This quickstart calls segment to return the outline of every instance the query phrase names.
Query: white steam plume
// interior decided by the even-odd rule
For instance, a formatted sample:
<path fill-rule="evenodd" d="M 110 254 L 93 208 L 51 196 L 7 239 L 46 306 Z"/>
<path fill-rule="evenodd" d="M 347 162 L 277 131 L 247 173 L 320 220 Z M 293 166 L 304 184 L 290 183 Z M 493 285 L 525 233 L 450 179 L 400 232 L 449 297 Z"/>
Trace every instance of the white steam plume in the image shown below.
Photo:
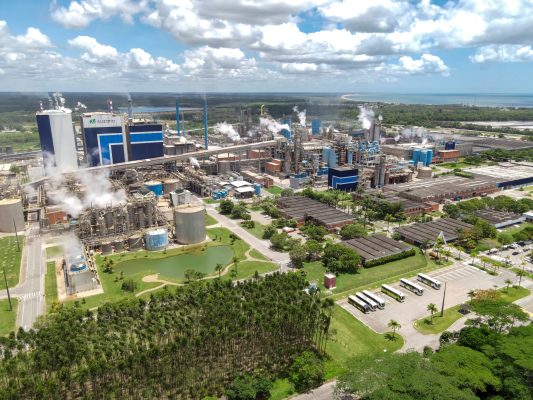
<path fill-rule="evenodd" d="M 57 92 L 55 92 L 51 95 L 50 100 L 50 108 L 58 110 L 62 110 L 66 109 L 65 106 L 65 99 L 62 94 L 63 93 Z"/>
<path fill-rule="evenodd" d="M 75 234 L 71 232 L 66 233 L 61 236 L 61 241 L 63 245 L 64 252 L 68 259 L 73 262 L 76 261 L 75 258 L 83 254 L 81 242 Z"/>
<path fill-rule="evenodd" d="M 260 127 L 274 134 L 280 134 L 278 133 L 282 131 L 281 130 L 285 129 L 290 131 L 290 126 L 287 124 L 282 124 L 274 120 L 273 119 L 260 117 Z"/>
<path fill-rule="evenodd" d="M 373 110 L 366 108 L 363 106 L 359 106 L 360 113 L 359 114 L 358 119 L 364 129 L 370 129 L 372 124 L 372 121 L 375 115 Z"/>
<path fill-rule="evenodd" d="M 74 177 L 80 181 L 83 192 L 83 196 L 81 199 L 67 189 L 65 180 L 59 169 L 55 166 L 53 155 L 47 154 L 44 158 L 46 175 L 48 176 L 48 182 L 50 186 L 48 193 L 54 203 L 61 205 L 62 209 L 73 217 L 77 217 L 83 210 L 89 207 L 105 207 L 111 205 L 127 204 L 127 193 L 122 189 L 115 191 L 108 177 L 108 172 L 103 171 L 95 173 L 92 173 L 82 169 L 75 172 Z"/>
<path fill-rule="evenodd" d="M 87 109 L 87 106 L 82 103 L 78 101 L 76 107 L 75 106 L 75 111 L 83 110 Z"/>
<path fill-rule="evenodd" d="M 194 167 L 199 168 L 200 166 L 200 165 L 197 159 L 193 157 L 190 157 L 189 160 L 191 166 Z"/>
<path fill-rule="evenodd" d="M 215 133 L 222 134 L 224 135 L 234 142 L 237 142 L 241 140 L 240 136 L 237 132 L 233 127 L 233 126 L 224 121 L 225 122 L 219 123 L 217 123 L 214 127 L 214 129 Z"/>
<path fill-rule="evenodd" d="M 299 111 L 298 106 L 294 106 L 293 110 L 298 116 L 300 125 L 303 127 L 307 126 L 306 125 L 306 109 L 302 110 L 304 111 Z"/>

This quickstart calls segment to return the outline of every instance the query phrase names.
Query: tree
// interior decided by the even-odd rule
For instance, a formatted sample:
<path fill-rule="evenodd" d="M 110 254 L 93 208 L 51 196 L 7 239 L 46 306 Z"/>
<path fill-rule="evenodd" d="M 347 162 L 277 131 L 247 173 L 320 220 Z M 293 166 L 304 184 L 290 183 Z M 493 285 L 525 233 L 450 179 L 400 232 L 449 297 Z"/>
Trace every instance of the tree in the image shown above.
<path fill-rule="evenodd" d="M 136 289 L 138 285 L 137 284 L 133 279 L 127 279 L 122 282 L 121 289 L 124 291 L 130 292 L 134 292 Z"/>
<path fill-rule="evenodd" d="M 290 251 L 289 252 L 289 256 L 291 260 L 292 265 L 296 268 L 301 268 L 303 265 L 303 263 L 307 257 L 307 253 L 306 249 L 303 244 L 298 243 L 298 244 L 293 245 Z"/>
<path fill-rule="evenodd" d="M 360 256 L 356 251 L 341 244 L 333 243 L 329 243 L 325 245 L 322 263 L 327 270 L 336 273 L 355 273 L 360 267 Z"/>
<path fill-rule="evenodd" d="M 241 219 L 248 220 L 251 218 L 245 204 L 244 203 L 240 203 L 238 204 L 233 206 L 233 207 L 230 213 L 230 217 L 234 219 Z"/>
<path fill-rule="evenodd" d="M 274 225 L 270 224 L 266 226 L 263 232 L 263 239 L 270 239 L 273 235 L 277 233 L 277 229 Z"/>
<path fill-rule="evenodd" d="M 393 215 L 389 214 L 388 214 L 386 215 L 385 215 L 384 219 L 387 223 L 387 232 L 389 232 L 390 223 L 394 221 L 394 219 Z"/>
<path fill-rule="evenodd" d="M 270 239 L 272 247 L 274 250 L 283 251 L 287 245 L 288 237 L 287 233 L 283 232 L 279 232 L 281 233 L 276 233 L 272 235 Z"/>
<path fill-rule="evenodd" d="M 430 312 L 431 324 L 433 323 L 433 318 L 434 314 L 438 311 L 437 306 L 433 303 L 431 303 L 427 305 L 427 311 L 429 311 Z"/>
<path fill-rule="evenodd" d="M 348 240 L 356 238 L 364 237 L 368 234 L 366 230 L 362 225 L 354 223 L 354 224 L 345 225 L 340 229 L 340 233 L 342 240 Z"/>
<path fill-rule="evenodd" d="M 318 259 L 322 253 L 323 245 L 318 242 L 318 241 L 310 239 L 305 244 L 305 249 L 307 253 L 307 258 L 311 261 Z"/>
<path fill-rule="evenodd" d="M 526 271 L 522 269 L 517 269 L 515 273 L 518 278 L 519 278 L 518 285 L 519 286 L 521 286 L 521 282 L 523 277 L 527 275 L 527 273 Z"/>
<path fill-rule="evenodd" d="M 473 298 L 476 297 L 477 292 L 475 291 L 477 290 L 469 290 L 467 294 L 467 295 L 469 298 L 471 302 Z"/>
<path fill-rule="evenodd" d="M 234 203 L 230 200 L 222 200 L 220 203 L 220 213 L 226 215 L 231 213 L 234 207 Z"/>
<path fill-rule="evenodd" d="M 224 268 L 223 264 L 219 263 L 217 263 L 215 267 L 215 271 L 219 272 L 218 273 L 218 274 L 219 279 L 221 276 L 221 272 L 222 272 Z"/>
<path fill-rule="evenodd" d="M 509 279 L 507 279 L 503 282 L 506 284 L 506 290 L 507 292 L 509 288 L 512 283 L 513 282 Z"/>
<path fill-rule="evenodd" d="M 289 369 L 289 380 L 294 384 L 295 388 L 299 393 L 319 386 L 324 380 L 324 361 L 313 352 L 305 351 L 295 359 Z"/>
<path fill-rule="evenodd" d="M 282 197 L 286 197 L 295 195 L 294 194 L 294 190 L 289 188 L 286 188 L 282 190 L 280 194 L 281 196 Z"/>
<path fill-rule="evenodd" d="M 393 334 L 392 337 L 395 338 L 396 329 L 397 330 L 401 329 L 401 324 L 396 321 L 392 319 L 388 322 L 387 326 L 393 330 Z"/>
<path fill-rule="evenodd" d="M 328 234 L 328 231 L 322 226 L 311 224 L 307 225 L 304 225 L 300 230 L 305 233 L 306 236 L 310 239 L 315 240 L 320 242 L 324 240 L 324 236 Z"/>
<path fill-rule="evenodd" d="M 496 333 L 500 333 L 513 326 L 516 321 L 528 321 L 528 315 L 517 305 L 501 299 L 499 293 L 494 290 L 487 290 L 477 294 L 475 299 L 471 301 L 471 307 L 473 311 L 479 315 L 482 321 Z"/>
<path fill-rule="evenodd" d="M 502 232 L 497 235 L 497 239 L 503 246 L 508 245 L 514 242 L 513 236 L 511 234 L 504 232 Z"/>
<path fill-rule="evenodd" d="M 267 399 L 270 395 L 270 390 L 272 387 L 272 382 L 266 378 L 262 377 L 256 378 L 250 375 L 241 375 L 233 380 L 230 388 L 226 391 L 226 395 L 229 400 L 246 400 Z"/>

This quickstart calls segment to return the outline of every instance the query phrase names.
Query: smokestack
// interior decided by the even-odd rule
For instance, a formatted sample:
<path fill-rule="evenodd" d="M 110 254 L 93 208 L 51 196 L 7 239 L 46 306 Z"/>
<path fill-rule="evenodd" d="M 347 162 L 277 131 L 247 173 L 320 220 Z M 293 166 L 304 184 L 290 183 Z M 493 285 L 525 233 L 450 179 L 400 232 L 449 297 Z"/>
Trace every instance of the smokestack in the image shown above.
<path fill-rule="evenodd" d="M 204 99 L 204 142 L 205 150 L 208 150 L 208 128 L 207 109 L 207 103 L 205 97 Z"/>
<path fill-rule="evenodd" d="M 132 100 L 130 97 L 128 100 L 128 118 L 131 119 L 133 118 L 133 109 Z"/>
<path fill-rule="evenodd" d="M 180 136 L 181 136 L 180 131 L 180 113 L 178 100 L 176 100 L 176 113 L 177 131 L 177 135 Z"/>
<path fill-rule="evenodd" d="M 42 112 L 44 111 L 43 102 L 41 101 L 43 100 L 39 101 L 39 111 Z"/>
<path fill-rule="evenodd" d="M 113 110 L 113 106 L 112 101 L 113 100 L 109 99 L 109 110 L 112 114 Z"/>

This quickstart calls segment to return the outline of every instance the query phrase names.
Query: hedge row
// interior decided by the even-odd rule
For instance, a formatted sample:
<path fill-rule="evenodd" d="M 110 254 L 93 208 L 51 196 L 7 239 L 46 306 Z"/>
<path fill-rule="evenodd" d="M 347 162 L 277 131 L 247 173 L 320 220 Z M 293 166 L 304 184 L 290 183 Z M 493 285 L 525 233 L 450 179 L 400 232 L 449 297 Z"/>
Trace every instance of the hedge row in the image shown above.
<path fill-rule="evenodd" d="M 394 254 L 377 259 L 364 262 L 364 266 L 367 267 L 372 267 L 390 262 L 405 258 L 416 255 L 416 251 L 414 247 L 409 250 L 403 251 L 404 252 Z"/>

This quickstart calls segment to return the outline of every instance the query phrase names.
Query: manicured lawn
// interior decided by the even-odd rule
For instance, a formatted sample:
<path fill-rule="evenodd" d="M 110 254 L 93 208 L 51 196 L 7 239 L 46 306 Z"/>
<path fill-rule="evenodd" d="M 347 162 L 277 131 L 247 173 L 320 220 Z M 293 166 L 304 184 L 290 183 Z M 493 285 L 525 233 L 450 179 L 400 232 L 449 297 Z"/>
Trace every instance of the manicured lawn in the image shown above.
<path fill-rule="evenodd" d="M 503 229 L 502 231 L 506 233 L 513 234 L 520 231 L 526 227 L 531 226 L 533 226 L 533 223 L 529 222 L 524 222 L 517 226 L 513 226 L 509 228 Z"/>
<path fill-rule="evenodd" d="M 414 322 L 413 324 L 414 328 L 423 334 L 435 334 L 440 333 L 444 331 L 456 321 L 462 317 L 463 315 L 458 312 L 459 305 L 455 306 L 447 309 L 445 309 L 442 318 L 440 315 L 440 311 L 433 316 L 433 323 L 429 323 L 431 319 L 429 315 Z"/>
<path fill-rule="evenodd" d="M 20 246 L 20 252 L 17 248 L 17 242 L 15 236 L 11 236 L 0 238 L 0 270 L 5 270 L 7 279 L 8 287 L 12 287 L 17 285 L 19 281 L 21 262 L 21 257 L 24 244 L 24 236 L 19 235 L 18 238 Z M 5 285 L 2 273 L 1 280 L 2 284 L 0 286 L 2 289 Z"/>
<path fill-rule="evenodd" d="M 478 244 L 475 248 L 476 251 L 479 252 L 487 251 L 488 250 L 499 247 L 499 242 L 493 239 L 487 238 L 480 240 Z"/>
<path fill-rule="evenodd" d="M 333 291 L 335 300 L 346 296 L 352 291 L 357 288 L 361 288 L 374 287 L 386 282 L 397 280 L 402 277 L 414 274 L 423 269 L 435 268 L 434 261 L 429 261 L 429 264 L 421 253 L 417 252 L 417 254 L 408 258 L 373 267 L 361 269 L 357 274 L 342 274 L 337 277 L 337 288 Z M 307 274 L 308 281 L 317 281 L 320 289 L 324 291 L 323 280 L 325 269 L 320 261 L 305 263 L 304 268 Z"/>
<path fill-rule="evenodd" d="M 243 228 L 245 229 L 256 237 L 260 239 L 263 239 L 263 234 L 266 226 L 255 221 L 255 223 L 254 228 Z"/>
<path fill-rule="evenodd" d="M 502 299 L 509 302 L 514 302 L 517 300 L 527 296 L 531 294 L 531 291 L 526 288 L 517 286 L 512 286 L 508 288 L 510 289 L 504 288 L 499 289 L 500 294 Z"/>
<path fill-rule="evenodd" d="M 0 336 L 4 336 L 7 335 L 15 329 L 18 300 L 13 298 L 11 299 L 13 310 L 9 312 L 9 303 L 8 299 L 4 299 L 0 300 Z"/>
<path fill-rule="evenodd" d="M 267 261 L 269 261 L 267 257 L 266 257 L 261 253 L 257 250 L 256 249 L 252 249 L 249 253 L 250 256 L 256 259 Z"/>
<path fill-rule="evenodd" d="M 327 341 L 326 350 L 332 362 L 327 364 L 326 380 L 336 376 L 341 372 L 346 361 L 353 357 L 358 356 L 383 353 L 384 351 L 393 352 L 399 349 L 403 346 L 403 338 L 398 334 L 395 335 L 395 340 L 390 340 L 392 333 L 380 334 L 373 331 L 357 319 L 351 314 L 336 304 L 330 327 L 331 338 Z"/>
<path fill-rule="evenodd" d="M 55 269 L 56 263 L 52 261 L 47 263 L 47 268 L 45 278 L 45 291 L 46 307 L 47 313 L 50 309 L 52 303 L 58 299 L 57 284 Z"/>
<path fill-rule="evenodd" d="M 59 245 L 57 245 L 55 246 L 47 247 L 46 250 L 46 255 L 47 259 L 57 257 L 63 255 L 63 246 Z"/>
<path fill-rule="evenodd" d="M 238 280 L 252 277 L 256 271 L 260 274 L 268 272 L 277 270 L 279 266 L 274 263 L 267 262 L 251 261 L 240 261 L 237 266 L 237 275 L 232 277 L 231 270 L 225 275 L 221 277 L 224 279 Z M 235 267 L 231 267 L 232 270 Z"/>
<path fill-rule="evenodd" d="M 283 189 L 277 186 L 273 186 L 270 188 L 264 189 L 267 191 L 271 194 L 276 195 L 280 195 L 283 190 Z"/>
<path fill-rule="evenodd" d="M 215 200 L 211 198 L 203 198 L 203 201 L 207 204 L 216 204 L 220 202 L 220 200 Z"/>
<path fill-rule="evenodd" d="M 206 212 L 205 217 L 205 225 L 208 226 L 214 225 L 218 223 L 218 221 L 214 218 L 208 214 Z"/>

